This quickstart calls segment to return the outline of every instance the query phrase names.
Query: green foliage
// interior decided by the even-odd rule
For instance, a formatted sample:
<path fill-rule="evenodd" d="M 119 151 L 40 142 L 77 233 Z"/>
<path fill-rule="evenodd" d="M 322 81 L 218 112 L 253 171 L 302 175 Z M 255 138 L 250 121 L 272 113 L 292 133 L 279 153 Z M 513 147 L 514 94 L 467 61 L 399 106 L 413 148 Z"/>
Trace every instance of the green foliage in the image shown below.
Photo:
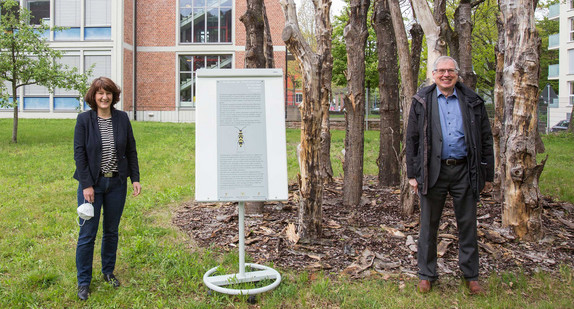
<path fill-rule="evenodd" d="M 477 88 L 479 93 L 490 102 L 494 102 L 494 91 L 496 71 L 496 65 L 495 46 L 498 40 L 498 31 L 496 21 L 498 10 L 498 6 L 496 2 L 491 0 L 482 3 L 473 10 L 472 54 L 473 62 L 473 66 L 477 79 Z"/>
<path fill-rule="evenodd" d="M 37 25 L 28 24 L 31 17 L 30 11 L 19 6 L 19 3 L 13 0 L 1 0 L 0 5 L 2 12 L 0 19 L 0 41 L 0 107 L 15 107 L 18 100 L 10 100 L 10 93 L 17 94 L 17 89 L 23 86 L 36 84 L 46 87 L 52 94 L 56 88 L 61 88 L 78 91 L 79 100 L 89 87 L 87 79 L 91 73 L 91 69 L 85 74 L 80 73 L 77 68 L 61 64 L 56 61 L 64 56 L 63 52 L 50 47 L 44 34 L 50 30 L 49 26 L 45 24 Z M 56 27 L 51 30 L 58 31 L 64 28 Z M 6 81 L 9 85 L 10 91 L 5 86 Z M 17 131 L 17 125 L 13 128 Z M 14 131 L 14 136 L 18 133 Z"/>
<path fill-rule="evenodd" d="M 347 83 L 345 72 L 347 69 L 347 58 L 346 45 L 343 34 L 345 26 L 348 24 L 349 19 L 348 10 L 343 10 L 341 15 L 334 17 L 333 26 L 332 42 L 333 70 L 333 83 L 338 86 L 345 86 Z M 376 45 L 376 35 L 370 22 L 373 11 L 373 4 L 369 8 L 367 24 L 369 33 L 365 49 L 365 87 L 370 88 L 374 88 L 378 87 L 378 80 L 379 76 L 377 67 L 378 63 L 378 57 Z"/>

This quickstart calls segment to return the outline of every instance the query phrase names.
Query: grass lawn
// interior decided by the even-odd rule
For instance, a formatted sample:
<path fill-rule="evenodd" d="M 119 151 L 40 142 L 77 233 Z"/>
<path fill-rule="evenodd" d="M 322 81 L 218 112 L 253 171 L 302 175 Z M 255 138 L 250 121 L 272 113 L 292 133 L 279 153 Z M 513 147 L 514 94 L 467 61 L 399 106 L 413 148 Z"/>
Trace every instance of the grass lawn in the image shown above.
<path fill-rule="evenodd" d="M 123 286 L 116 290 L 103 282 L 100 273 L 99 245 L 96 245 L 91 296 L 86 303 L 79 301 L 76 295 L 75 248 L 78 230 L 75 199 L 77 183 L 74 179 L 73 142 L 74 120 L 20 120 L 18 144 L 11 144 L 12 119 L 0 119 L 0 308 L 74 308 L 78 307 L 101 308 L 207 308 L 252 307 L 244 296 L 210 295 L 202 280 L 203 273 L 217 265 L 232 269 L 237 267 L 237 252 L 222 252 L 215 248 L 198 248 L 189 237 L 171 223 L 172 215 L 180 203 L 193 199 L 194 177 L 194 124 L 134 122 L 133 126 L 138 148 L 143 191 L 141 196 L 133 198 L 129 193 L 120 229 L 120 240 L 116 273 Z M 384 280 L 381 276 L 359 281 L 329 274 L 279 269 L 284 279 L 276 289 L 258 296 L 258 305 L 263 308 L 548 308 L 573 308 L 574 302 L 573 265 L 564 265 L 558 274 L 539 273 L 530 277 L 520 273 L 493 274 L 482 279 L 489 292 L 488 296 L 469 297 L 457 278 L 445 275 L 441 284 L 428 295 L 415 293 L 416 279 L 401 277 Z M 541 192 L 574 203 L 574 190 L 572 185 L 574 142 L 572 134 L 544 137 L 549 158 L 541 179 Z M 365 139 L 365 173 L 377 174 L 378 131 L 367 131 Z M 287 130 L 289 180 L 295 180 L 297 165 L 294 153 L 299 137 L 299 130 Z M 336 177 L 343 173 L 340 162 L 344 131 L 334 131 L 332 147 L 333 166 Z"/>

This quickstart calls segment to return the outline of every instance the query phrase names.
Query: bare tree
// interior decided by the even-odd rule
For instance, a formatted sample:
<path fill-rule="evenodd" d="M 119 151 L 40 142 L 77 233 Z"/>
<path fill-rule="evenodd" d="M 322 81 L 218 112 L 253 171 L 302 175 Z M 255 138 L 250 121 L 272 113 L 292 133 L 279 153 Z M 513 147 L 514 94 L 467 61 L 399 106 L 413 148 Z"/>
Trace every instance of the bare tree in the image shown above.
<path fill-rule="evenodd" d="M 464 83 L 472 89 L 476 88 L 476 76 L 473 70 L 472 61 L 472 32 L 473 28 L 472 19 L 472 9 L 483 2 L 485 0 L 460 0 L 454 15 L 454 22 L 455 30 L 452 29 L 447 15 L 447 0 L 434 0 L 434 9 L 432 12 L 426 0 L 412 0 L 413 8 L 418 18 L 421 22 L 427 41 L 428 58 L 427 61 L 427 81 L 430 81 L 432 76 L 432 65 L 437 58 L 442 55 L 447 55 L 449 50 L 451 56 L 458 61 L 461 70 L 460 75 Z"/>
<path fill-rule="evenodd" d="M 436 22 L 427 0 L 412 0 L 411 3 L 414 12 L 421 25 L 426 37 L 427 51 L 427 78 L 425 83 L 429 85 L 432 80 L 432 66 L 437 58 L 443 55 L 446 55 L 447 50 L 446 47 L 446 42 L 442 34 L 440 25 Z"/>
<path fill-rule="evenodd" d="M 263 0 L 262 6 L 262 10 L 264 23 L 265 27 L 264 38 L 264 43 L 265 65 L 266 68 L 275 68 L 274 55 L 273 48 L 273 44 L 270 27 L 268 19 L 266 12 L 265 2 Z"/>
<path fill-rule="evenodd" d="M 329 20 L 319 20 L 314 7 L 314 3 L 310 0 L 304 0 L 300 2 L 301 5 L 297 12 L 300 29 L 303 36 L 311 48 L 311 50 L 320 54 L 324 54 L 325 60 L 324 66 L 332 66 L 333 61 L 331 52 L 326 53 L 323 51 L 319 51 L 318 48 L 322 48 L 331 51 L 331 41 L 332 27 Z M 321 152 L 320 156 L 321 166 L 321 173 L 324 183 L 330 183 L 333 179 L 333 172 L 330 154 L 331 144 L 330 121 L 329 112 L 331 92 L 332 68 L 324 71 L 323 79 L 324 91 L 329 91 L 328 95 L 322 96 L 323 102 L 321 103 L 323 110 L 323 115 L 321 125 Z M 329 36 L 321 47 L 317 45 L 317 35 Z M 317 33 L 316 24 L 323 24 L 321 28 L 329 31 L 321 34 Z M 326 22 L 330 23 L 328 25 L 324 24 Z"/>
<path fill-rule="evenodd" d="M 246 29 L 246 45 L 245 68 L 273 68 L 274 64 L 273 49 L 269 26 L 265 7 L 264 0 L 247 0 L 247 8 L 245 13 L 240 18 Z M 260 201 L 254 202 L 245 202 L 245 208 L 246 214 L 261 214 L 263 211 L 264 203 Z"/>
<path fill-rule="evenodd" d="M 397 186 L 400 182 L 400 111 L 397 48 L 395 36 L 388 4 L 386 0 L 376 0 L 374 3 L 374 10 L 372 22 L 377 38 L 379 82 L 379 90 L 381 99 L 380 104 L 380 140 L 379 155 L 377 161 L 379 167 L 378 178 L 378 182 L 379 186 Z"/>
<path fill-rule="evenodd" d="M 246 44 L 245 67 L 248 68 L 266 68 L 264 48 L 265 25 L 264 21 L 263 0 L 246 0 L 247 6 L 246 12 L 240 18 L 240 20 L 244 25 L 246 29 Z"/>
<path fill-rule="evenodd" d="M 403 119 L 408 119 L 408 115 L 410 108 L 411 99 L 415 93 L 416 89 L 415 84 L 415 77 L 412 70 L 411 54 L 409 50 L 409 44 L 398 1 L 387 0 L 391 14 L 391 17 L 396 39 L 399 58 L 400 73 L 401 79 L 401 102 Z M 414 193 L 411 193 L 406 172 L 403 172 L 400 185 L 401 193 L 401 202 L 403 214 L 410 215 L 414 212 Z M 406 157 L 401 150 L 401 170 L 406 171 Z M 403 132 L 406 132 L 407 125 L 407 121 L 403 121 Z M 402 140 L 405 145 L 405 134 L 403 134 Z"/>
<path fill-rule="evenodd" d="M 303 101 L 300 106 L 301 116 L 301 140 L 299 185 L 300 200 L 299 205 L 298 232 L 300 237 L 304 239 L 315 239 L 320 237 L 322 233 L 323 178 L 321 174 L 320 165 L 321 124 L 324 111 L 323 107 L 324 97 L 330 95 L 330 79 L 327 86 L 324 76 L 329 76 L 332 65 L 329 61 L 330 52 L 329 45 L 331 39 L 330 18 L 331 0 L 314 0 L 317 19 L 317 52 L 314 52 L 303 36 L 299 28 L 296 6 L 293 0 L 280 0 L 285 16 L 285 26 L 282 35 L 288 49 L 295 57 L 301 68 L 303 83 Z"/>
<path fill-rule="evenodd" d="M 365 99 L 365 48 L 368 35 L 367 20 L 367 16 L 370 4 L 370 0 L 351 0 L 349 7 L 349 21 L 344 30 L 344 36 L 346 44 L 347 56 L 347 69 L 346 76 L 348 88 L 348 93 L 344 96 L 346 126 L 345 149 L 343 168 L 344 172 L 343 197 L 343 204 L 347 206 L 352 205 L 357 205 L 360 201 L 362 193 L 363 173 L 364 135 Z"/>
<path fill-rule="evenodd" d="M 477 77 L 473 70 L 472 57 L 472 32 L 473 28 L 472 19 L 472 5 L 470 0 L 461 0 L 458 7 L 455 11 L 454 18 L 455 31 L 458 35 L 457 45 L 458 49 L 458 59 L 457 57 L 460 69 L 460 76 L 463 82 L 472 89 L 476 89 Z"/>
<path fill-rule="evenodd" d="M 519 238 L 527 240 L 540 239 L 543 235 L 541 215 L 542 211 L 538 181 L 546 160 L 537 165 L 536 155 L 539 149 L 537 125 L 538 91 L 538 80 L 540 72 L 540 41 L 535 26 L 534 14 L 537 4 L 537 0 L 498 0 L 500 12 L 498 23 L 499 31 L 499 41 L 496 48 L 497 68 L 495 91 L 496 112 L 493 131 L 495 146 L 495 151 L 498 155 L 496 169 L 500 182 L 501 197 L 503 206 L 502 215 L 503 225 L 510 227 Z"/>

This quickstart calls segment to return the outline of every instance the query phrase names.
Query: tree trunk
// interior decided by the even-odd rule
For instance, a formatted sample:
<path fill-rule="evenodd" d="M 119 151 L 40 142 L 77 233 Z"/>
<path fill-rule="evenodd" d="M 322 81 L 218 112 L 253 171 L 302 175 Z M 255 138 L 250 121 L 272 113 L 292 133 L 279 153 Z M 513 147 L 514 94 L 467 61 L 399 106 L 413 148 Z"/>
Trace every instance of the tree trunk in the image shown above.
<path fill-rule="evenodd" d="M 246 47 L 245 68 L 270 68 L 267 57 L 268 48 L 266 38 L 269 39 L 269 32 L 266 22 L 267 20 L 265 8 L 263 0 L 247 0 L 247 8 L 245 14 L 240 17 L 240 20 L 244 25 L 246 29 Z M 245 215 L 257 215 L 263 213 L 264 203 L 261 201 L 257 201 L 253 202 L 245 202 Z M 271 65 L 273 65 L 273 57 L 271 57 Z M 273 51 L 271 45 L 271 56 Z"/>
<path fill-rule="evenodd" d="M 331 147 L 330 119 L 329 115 L 330 102 L 332 95 L 331 85 L 332 81 L 332 77 L 333 57 L 331 53 L 332 43 L 332 28 L 330 18 L 326 18 L 319 14 L 315 14 L 315 24 L 318 25 L 316 35 L 321 43 L 317 45 L 317 54 L 321 56 L 321 103 L 323 114 L 321 124 L 320 160 L 321 164 L 320 170 L 324 183 L 330 183 L 333 179 L 333 173 L 330 153 Z"/>
<path fill-rule="evenodd" d="M 439 50 L 440 48 L 441 55 L 447 55 L 450 49 L 450 56 L 454 58 L 458 62 L 459 57 L 458 52 L 459 51 L 458 44 L 458 35 L 451 27 L 447 16 L 446 9 L 447 0 L 435 0 L 434 3 L 433 17 L 436 24 L 440 29 L 439 31 L 441 40 Z"/>
<path fill-rule="evenodd" d="M 282 0 L 281 4 L 285 15 L 285 27 L 282 34 L 282 38 L 290 52 L 294 55 L 301 68 L 303 84 L 303 101 L 299 106 L 301 114 L 301 140 L 299 185 L 300 200 L 299 204 L 298 233 L 302 239 L 316 239 L 322 236 L 322 219 L 323 179 L 320 168 L 321 164 L 320 156 L 321 126 L 323 115 L 323 109 L 322 105 L 324 92 L 323 65 L 325 54 L 314 53 L 303 37 L 299 28 L 294 0 Z M 324 29 L 325 25 L 330 25 L 330 0 L 318 0 L 314 2 L 318 20 L 325 21 L 317 24 L 317 33 L 323 33 L 332 29 Z M 324 53 L 330 53 L 330 49 L 324 47 L 326 43 L 323 35 L 317 35 L 319 49 Z"/>
<path fill-rule="evenodd" d="M 345 155 L 343 167 L 344 173 L 343 196 L 343 202 L 344 206 L 359 205 L 362 193 L 363 173 L 364 135 L 365 105 L 365 52 L 366 42 L 368 35 L 367 20 L 367 16 L 370 4 L 370 0 L 351 0 L 349 7 L 349 21 L 344 30 L 344 38 L 346 43 L 347 57 L 347 72 L 346 76 L 347 80 L 348 90 L 345 101 L 346 136 L 345 137 Z"/>
<path fill-rule="evenodd" d="M 380 102 L 380 141 L 379 154 L 377 162 L 379 168 L 378 175 L 378 183 L 379 187 L 386 186 L 397 186 L 400 182 L 400 129 L 399 84 L 397 50 L 395 36 L 388 4 L 385 0 L 376 0 L 374 4 L 373 23 L 377 38 L 378 62 Z"/>
<path fill-rule="evenodd" d="M 414 89 L 417 89 L 418 85 L 418 76 L 420 68 L 420 60 L 422 52 L 422 45 L 424 38 L 424 32 L 421 25 L 417 23 L 414 23 L 409 31 L 411 35 L 411 59 L 413 79 Z"/>
<path fill-rule="evenodd" d="M 247 8 L 245 13 L 240 18 L 240 20 L 244 25 L 246 29 L 246 41 L 245 68 L 265 68 L 266 66 L 264 47 L 264 38 L 265 28 L 263 12 L 263 0 L 247 0 Z"/>
<path fill-rule="evenodd" d="M 538 182 L 546 160 L 538 165 L 536 159 L 537 116 L 538 98 L 538 82 L 540 70 L 539 58 L 540 54 L 540 40 L 536 31 L 534 13 L 538 1 L 528 0 L 499 0 L 500 16 L 499 23 L 499 41 L 497 47 L 497 71 L 495 92 L 496 113 L 494 134 L 499 159 L 496 164 L 500 179 L 503 225 L 511 228 L 519 239 L 536 240 L 543 236 L 541 215 L 542 211 Z"/>
<path fill-rule="evenodd" d="M 456 10 L 454 15 L 455 23 L 455 31 L 458 35 L 458 61 L 460 69 L 459 75 L 462 79 L 462 82 L 472 89 L 476 89 L 477 78 L 473 70 L 472 59 L 472 29 L 473 31 L 471 4 L 470 0 L 461 0 L 459 5 Z"/>
<path fill-rule="evenodd" d="M 13 126 L 12 139 L 12 143 L 17 143 L 18 124 L 19 118 L 18 112 L 19 112 L 18 100 L 16 83 L 12 81 L 11 85 L 12 89 L 12 103 L 14 104 L 13 117 Z"/>
<path fill-rule="evenodd" d="M 266 12 L 265 2 L 262 0 L 262 11 L 264 22 L 265 31 L 264 32 L 264 46 L 263 46 L 265 58 L 265 68 L 275 68 L 274 56 L 273 49 L 273 44 L 272 40 L 270 27 L 268 19 Z"/>
<path fill-rule="evenodd" d="M 398 1 L 386 0 L 389 5 L 394 30 L 396 38 L 399 60 L 402 90 L 401 101 L 402 109 L 403 127 L 402 141 L 404 146 L 406 139 L 406 135 L 407 121 L 410 108 L 411 100 L 415 92 L 412 69 L 411 58 L 409 50 L 409 44 L 404 26 L 401 12 Z M 414 211 L 415 202 L 413 193 L 411 193 L 406 172 L 406 158 L 403 147 L 401 154 L 401 168 L 402 172 L 400 189 L 401 191 L 400 197 L 403 213 L 406 215 L 412 215 Z"/>
<path fill-rule="evenodd" d="M 418 20 L 419 20 L 426 37 L 427 49 L 428 56 L 427 59 L 427 80 L 424 84 L 430 84 L 432 80 L 432 67 L 436 59 L 442 55 L 446 55 L 446 44 L 444 40 L 441 36 L 441 29 L 434 20 L 432 12 L 428 4 L 427 0 L 412 0 L 411 3 Z M 397 29 L 395 27 L 395 33 L 397 33 Z M 409 101 L 410 103 L 410 96 Z"/>

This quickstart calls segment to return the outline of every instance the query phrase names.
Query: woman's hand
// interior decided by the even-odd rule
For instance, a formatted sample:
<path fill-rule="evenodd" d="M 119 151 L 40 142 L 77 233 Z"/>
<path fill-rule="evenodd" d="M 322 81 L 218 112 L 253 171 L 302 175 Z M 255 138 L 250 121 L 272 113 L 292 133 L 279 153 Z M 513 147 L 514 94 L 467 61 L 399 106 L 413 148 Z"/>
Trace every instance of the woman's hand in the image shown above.
<path fill-rule="evenodd" d="M 141 184 L 138 182 L 133 182 L 133 195 L 134 197 L 138 196 L 141 192 Z"/>
<path fill-rule="evenodd" d="M 89 187 L 84 189 L 83 190 L 83 194 L 85 201 L 90 202 L 88 203 L 93 203 L 94 201 L 94 190 L 92 186 Z"/>

